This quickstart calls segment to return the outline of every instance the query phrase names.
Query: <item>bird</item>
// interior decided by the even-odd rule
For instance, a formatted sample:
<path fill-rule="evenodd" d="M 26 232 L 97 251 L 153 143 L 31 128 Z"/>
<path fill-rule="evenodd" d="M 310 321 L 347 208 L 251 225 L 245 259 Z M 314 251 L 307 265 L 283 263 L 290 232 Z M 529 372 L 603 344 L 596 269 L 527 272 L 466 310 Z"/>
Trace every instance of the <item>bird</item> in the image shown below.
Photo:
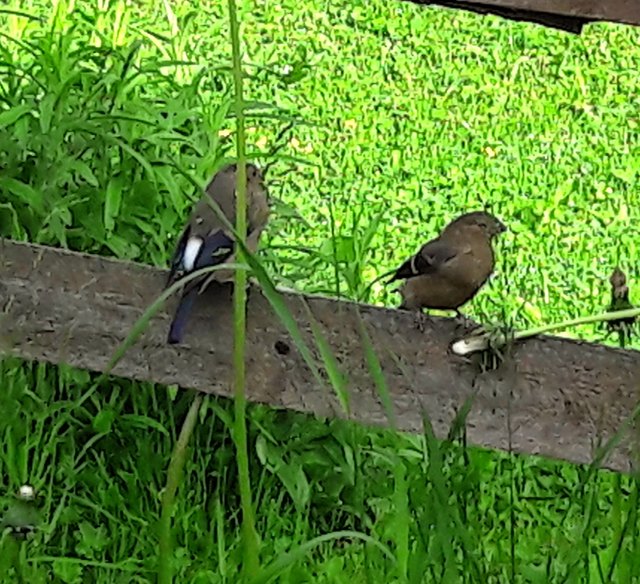
<path fill-rule="evenodd" d="M 204 267 L 219 265 L 232 262 L 235 254 L 235 241 L 232 233 L 228 232 L 207 200 L 208 197 L 217 203 L 222 212 L 231 224 L 235 225 L 236 211 L 236 182 L 237 164 L 226 165 L 214 175 L 206 188 L 203 196 L 194 208 L 178 242 L 171 262 L 171 266 L 165 289 L 181 277 Z M 260 237 L 269 219 L 268 191 L 264 182 L 264 175 L 255 164 L 246 164 L 247 186 L 247 231 L 246 246 L 253 254 L 257 249 Z M 186 285 L 172 320 L 167 339 L 168 344 L 180 343 L 183 337 L 185 326 L 197 296 L 212 282 L 225 283 L 233 280 L 234 270 L 216 270 L 203 278 L 197 278 Z"/>
<path fill-rule="evenodd" d="M 507 230 L 499 219 L 484 211 L 473 211 L 459 216 L 445 227 L 437 238 L 431 240 L 422 246 L 418 252 L 404 262 L 387 282 L 388 284 L 398 280 L 404 281 L 399 291 L 403 299 L 399 309 L 418 311 L 417 326 L 422 330 L 424 323 L 422 309 L 435 309 L 454 310 L 458 318 L 466 319 L 459 309 L 474 297 L 493 272 L 495 261 L 492 245 L 493 238 Z"/>
<path fill-rule="evenodd" d="M 609 279 L 611 286 L 611 300 L 608 310 L 612 312 L 634 308 L 629 299 L 629 289 L 626 283 L 626 274 L 617 266 L 613 271 Z M 627 317 L 608 321 L 607 326 L 609 332 L 617 332 L 620 345 L 623 349 L 631 337 L 636 323 L 636 317 Z"/>

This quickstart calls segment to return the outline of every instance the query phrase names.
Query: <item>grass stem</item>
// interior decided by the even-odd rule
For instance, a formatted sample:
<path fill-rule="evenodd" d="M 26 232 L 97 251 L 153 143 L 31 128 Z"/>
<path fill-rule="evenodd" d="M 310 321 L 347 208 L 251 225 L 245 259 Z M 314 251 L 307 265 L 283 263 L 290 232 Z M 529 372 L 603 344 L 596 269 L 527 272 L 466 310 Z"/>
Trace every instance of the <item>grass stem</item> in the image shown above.
<path fill-rule="evenodd" d="M 242 511 L 243 568 L 247 577 L 252 578 L 257 574 L 259 567 L 259 542 L 255 526 L 250 480 L 246 422 L 246 403 L 245 386 L 246 382 L 245 359 L 246 302 L 247 273 L 237 269 L 234 280 L 234 348 L 233 353 L 234 375 L 234 430 L 233 434 L 237 455 L 238 477 Z M 228 5 L 232 54 L 232 61 L 235 97 L 234 101 L 237 124 L 237 154 L 236 229 L 239 237 L 244 241 L 246 237 L 246 156 L 243 84 L 239 30 L 239 25 L 235 0 L 228 0 Z M 237 252 L 241 261 L 245 258 L 242 250 L 238 247 Z"/>
<path fill-rule="evenodd" d="M 198 413 L 203 399 L 203 394 L 197 393 L 194 397 L 183 424 L 170 461 L 167 476 L 167 480 L 162 499 L 162 506 L 160 524 L 158 577 L 159 584 L 171 584 L 173 575 L 172 565 L 173 551 L 171 529 L 171 523 L 176 493 L 182 474 L 186 457 L 186 450 L 197 420 Z"/>

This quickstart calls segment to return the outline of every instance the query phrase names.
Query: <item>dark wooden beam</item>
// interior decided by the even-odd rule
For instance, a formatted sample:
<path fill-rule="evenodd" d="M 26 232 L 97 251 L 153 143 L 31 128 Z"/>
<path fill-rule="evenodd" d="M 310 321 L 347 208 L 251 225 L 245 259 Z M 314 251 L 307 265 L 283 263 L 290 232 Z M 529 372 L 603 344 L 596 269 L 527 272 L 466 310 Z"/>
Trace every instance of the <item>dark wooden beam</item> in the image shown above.
<path fill-rule="evenodd" d="M 586 23 L 598 21 L 605 21 L 629 24 L 640 25 L 640 2 L 633 0 L 469 0 L 408 0 L 416 3 L 426 5 L 432 4 L 475 12 L 481 14 L 492 14 L 518 21 L 526 21 L 579 34 Z"/>
<path fill-rule="evenodd" d="M 283 297 L 311 345 L 308 305 L 349 379 L 351 414 L 345 415 L 329 387 L 315 379 L 259 289 L 251 289 L 248 313 L 248 396 L 250 400 L 320 416 L 343 416 L 365 424 L 389 426 L 363 353 L 360 321 L 364 324 L 379 357 L 389 389 L 397 429 L 413 432 L 422 432 L 423 412 L 429 415 L 438 436 L 445 437 L 456 414 L 469 399 L 473 400 L 465 429 L 470 444 L 585 463 L 592 462 L 597 445 L 613 437 L 623 427 L 636 405 L 640 383 L 640 353 L 550 337 L 531 339 L 513 347 L 513 357 L 494 371 L 482 373 L 477 364 L 452 355 L 448 347 L 460 333 L 451 319 L 430 318 L 424 333 L 415 329 L 413 315 L 400 311 L 287 293 Z M 7 240 L 0 242 L 0 338 L 4 351 L 25 359 L 67 364 L 95 371 L 104 371 L 113 353 L 142 312 L 160 293 L 166 273 L 147 266 Z M 114 374 L 133 379 L 183 386 L 230 397 L 232 339 L 230 294 L 228 288 L 213 290 L 201 298 L 182 346 L 168 346 L 165 341 L 173 303 L 152 320 L 149 327 L 116 367 Z M 633 461 L 632 433 L 628 432 L 602 466 L 629 471 Z"/>

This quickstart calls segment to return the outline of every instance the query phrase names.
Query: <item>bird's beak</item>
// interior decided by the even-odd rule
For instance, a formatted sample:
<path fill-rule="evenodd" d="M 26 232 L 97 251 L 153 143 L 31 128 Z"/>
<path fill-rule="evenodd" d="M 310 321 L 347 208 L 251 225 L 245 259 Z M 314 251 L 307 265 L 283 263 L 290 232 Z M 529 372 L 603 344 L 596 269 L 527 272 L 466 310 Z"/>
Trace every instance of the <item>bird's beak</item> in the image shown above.
<path fill-rule="evenodd" d="M 502 222 L 498 221 L 498 223 L 499 233 L 503 233 L 507 231 L 508 230 L 507 228 Z"/>

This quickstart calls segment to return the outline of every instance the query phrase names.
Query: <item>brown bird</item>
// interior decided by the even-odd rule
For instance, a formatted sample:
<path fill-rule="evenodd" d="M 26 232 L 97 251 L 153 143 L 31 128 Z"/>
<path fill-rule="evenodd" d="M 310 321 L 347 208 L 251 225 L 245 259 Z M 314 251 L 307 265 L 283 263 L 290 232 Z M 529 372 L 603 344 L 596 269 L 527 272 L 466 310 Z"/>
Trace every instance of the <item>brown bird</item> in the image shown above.
<path fill-rule="evenodd" d="M 400 266 L 388 283 L 398 280 L 406 280 L 399 290 L 404 300 L 399 308 L 419 311 L 418 326 L 422 328 L 422 308 L 455 310 L 458 317 L 464 318 L 458 309 L 472 299 L 493 272 L 494 266 L 494 253 L 491 245 L 493 238 L 506 230 L 504 224 L 491 214 L 481 211 L 465 213 L 447 225 L 438 237 L 423 245 L 419 251 Z"/>
<path fill-rule="evenodd" d="M 626 277 L 623 271 L 617 266 L 610 277 L 611 291 L 611 301 L 609 307 L 609 311 L 614 311 L 625 310 L 634 308 L 629 299 L 629 289 L 626 283 Z M 617 332 L 620 345 L 623 349 L 630 339 L 636 324 L 636 317 L 629 317 L 608 321 L 607 326 L 609 332 Z"/>
<path fill-rule="evenodd" d="M 181 236 L 172 260 L 171 270 L 167 282 L 167 287 L 184 275 L 201 268 L 234 261 L 234 251 L 235 245 L 233 234 L 227 231 L 214 210 L 207 201 L 207 196 L 215 201 L 231 224 L 235 226 L 236 212 L 236 164 L 229 164 L 220 170 L 213 178 L 207 187 L 202 199 L 197 203 Z M 252 253 L 256 251 L 260 236 L 268 220 L 269 212 L 267 193 L 262 172 L 254 164 L 246 164 L 247 182 L 247 234 L 246 245 Z M 170 327 L 168 342 L 173 344 L 181 341 L 185 324 L 196 298 L 212 281 L 223 283 L 233 280 L 234 269 L 215 271 L 206 277 L 192 281 L 186 286 Z"/>

